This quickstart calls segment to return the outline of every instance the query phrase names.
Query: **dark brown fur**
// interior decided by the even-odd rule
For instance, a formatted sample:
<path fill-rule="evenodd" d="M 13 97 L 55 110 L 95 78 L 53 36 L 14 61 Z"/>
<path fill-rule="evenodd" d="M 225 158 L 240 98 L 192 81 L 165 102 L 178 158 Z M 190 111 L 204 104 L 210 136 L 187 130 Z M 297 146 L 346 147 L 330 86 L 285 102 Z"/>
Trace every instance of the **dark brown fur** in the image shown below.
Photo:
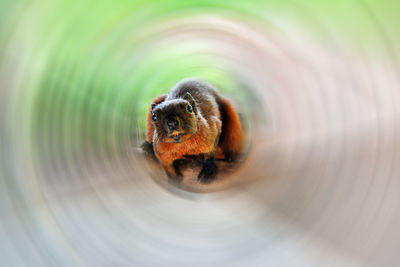
<path fill-rule="evenodd" d="M 142 147 L 148 151 L 152 151 L 163 166 L 170 178 L 181 178 L 181 174 L 175 163 L 184 156 L 192 156 L 201 157 L 203 166 L 198 178 L 201 183 L 209 183 L 215 178 L 217 171 L 215 160 L 217 149 L 222 152 L 225 159 L 230 161 L 236 159 L 241 151 L 243 143 L 243 133 L 239 117 L 231 102 L 226 98 L 221 96 L 212 85 L 203 81 L 194 79 L 185 79 L 177 84 L 168 95 L 161 96 L 154 99 L 147 115 L 147 128 L 146 141 Z"/>

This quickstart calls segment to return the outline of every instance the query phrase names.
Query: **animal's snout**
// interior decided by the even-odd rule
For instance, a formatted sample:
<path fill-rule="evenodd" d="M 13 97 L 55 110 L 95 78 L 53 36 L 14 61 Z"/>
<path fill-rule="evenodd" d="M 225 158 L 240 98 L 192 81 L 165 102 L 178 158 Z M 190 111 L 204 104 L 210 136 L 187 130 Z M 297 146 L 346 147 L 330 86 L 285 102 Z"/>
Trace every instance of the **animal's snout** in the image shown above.
<path fill-rule="evenodd" d="M 172 119 L 167 122 L 167 126 L 170 131 L 176 130 L 178 128 L 178 124 L 179 125 L 177 120 L 173 119 Z"/>

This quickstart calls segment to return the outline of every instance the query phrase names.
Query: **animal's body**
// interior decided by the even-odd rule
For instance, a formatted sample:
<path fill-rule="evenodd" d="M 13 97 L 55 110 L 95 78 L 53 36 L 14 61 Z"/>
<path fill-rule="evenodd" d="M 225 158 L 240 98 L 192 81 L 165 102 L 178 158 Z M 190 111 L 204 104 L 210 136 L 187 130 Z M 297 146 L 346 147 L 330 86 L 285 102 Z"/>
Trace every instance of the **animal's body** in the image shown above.
<path fill-rule="evenodd" d="M 201 157 L 202 161 L 202 168 L 198 176 L 198 180 L 203 183 L 209 183 L 215 178 L 217 171 L 215 160 L 217 149 L 220 148 L 226 160 L 231 161 L 237 158 L 243 147 L 243 132 L 239 117 L 231 101 L 219 94 L 216 88 L 210 84 L 201 80 L 193 79 L 185 79 L 174 86 L 168 94 L 155 98 L 152 103 L 147 115 L 147 128 L 146 141 L 141 147 L 148 151 L 152 151 L 163 166 L 170 178 L 181 178 L 182 175 L 176 163 L 180 159 L 185 156 Z"/>

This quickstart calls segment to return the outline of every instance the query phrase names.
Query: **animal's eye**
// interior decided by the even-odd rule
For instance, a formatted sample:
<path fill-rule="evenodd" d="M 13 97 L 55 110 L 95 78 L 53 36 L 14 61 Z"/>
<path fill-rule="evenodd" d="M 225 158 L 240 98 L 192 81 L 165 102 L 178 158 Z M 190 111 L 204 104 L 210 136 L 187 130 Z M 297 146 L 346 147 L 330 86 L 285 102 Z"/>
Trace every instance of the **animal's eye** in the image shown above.
<path fill-rule="evenodd" d="M 191 105 L 188 105 L 187 108 L 188 113 L 189 112 L 193 112 L 193 109 Z"/>
<path fill-rule="evenodd" d="M 152 120 L 155 121 L 157 120 L 157 116 L 153 114 L 152 116 Z"/>

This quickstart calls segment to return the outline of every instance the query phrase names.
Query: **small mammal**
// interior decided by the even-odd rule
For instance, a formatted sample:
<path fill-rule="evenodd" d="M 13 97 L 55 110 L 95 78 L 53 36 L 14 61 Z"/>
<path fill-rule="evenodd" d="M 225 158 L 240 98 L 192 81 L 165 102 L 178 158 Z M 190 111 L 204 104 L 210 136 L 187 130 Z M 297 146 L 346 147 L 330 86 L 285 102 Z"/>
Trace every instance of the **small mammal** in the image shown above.
<path fill-rule="evenodd" d="M 202 168 L 198 176 L 198 181 L 204 184 L 212 182 L 216 178 L 217 170 L 215 159 L 218 147 L 222 150 L 225 160 L 230 161 L 236 160 L 242 150 L 243 142 L 243 133 L 239 116 L 230 100 L 220 95 L 215 87 L 202 80 L 189 78 L 181 81 L 175 85 L 167 95 L 163 95 L 153 99 L 147 114 L 147 129 L 146 140 L 142 146 L 143 150 L 154 154 L 164 168 L 169 178 L 181 180 L 182 176 L 177 161 L 185 156 L 191 156 L 200 157 L 202 162 Z"/>

